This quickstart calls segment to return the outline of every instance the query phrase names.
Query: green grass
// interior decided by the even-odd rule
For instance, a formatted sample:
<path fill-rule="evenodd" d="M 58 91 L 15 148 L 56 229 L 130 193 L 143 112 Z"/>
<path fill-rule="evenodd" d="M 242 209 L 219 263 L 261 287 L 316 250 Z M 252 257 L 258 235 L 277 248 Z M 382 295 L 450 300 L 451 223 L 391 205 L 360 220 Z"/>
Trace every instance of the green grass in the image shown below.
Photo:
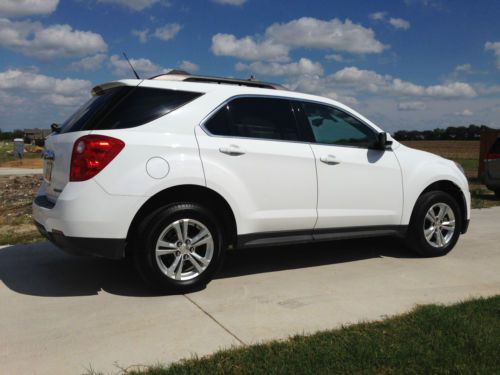
<path fill-rule="evenodd" d="M 127 375 L 136 374 L 158 375 L 175 374 L 333 374 L 341 373 L 368 374 L 500 374 L 500 296 L 474 300 L 450 306 L 431 305 L 418 307 L 413 312 L 379 322 L 359 324 L 335 330 L 318 333 L 310 336 L 295 336 L 288 340 L 220 351 L 210 356 L 186 360 L 167 366 L 155 366 L 142 371 L 124 371 Z"/>
<path fill-rule="evenodd" d="M 477 177 L 478 166 L 479 162 L 476 158 L 474 159 L 455 159 L 455 161 L 461 164 L 469 181 L 469 189 L 471 193 L 471 208 L 487 208 L 496 206 L 500 206 L 500 199 L 496 198 L 493 191 L 486 188 L 486 186 L 479 181 Z"/>

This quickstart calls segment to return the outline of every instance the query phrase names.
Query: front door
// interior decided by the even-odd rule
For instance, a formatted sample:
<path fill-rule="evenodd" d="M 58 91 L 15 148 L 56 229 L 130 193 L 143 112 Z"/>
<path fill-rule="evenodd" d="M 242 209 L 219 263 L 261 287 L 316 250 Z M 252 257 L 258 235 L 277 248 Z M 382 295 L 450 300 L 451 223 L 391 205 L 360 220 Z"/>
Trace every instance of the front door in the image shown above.
<path fill-rule="evenodd" d="M 401 171 L 396 157 L 391 150 L 380 150 L 373 147 L 377 138 L 376 131 L 345 111 L 321 104 L 302 102 L 300 104 L 313 138 L 312 149 L 315 155 L 318 180 L 318 219 L 315 229 L 387 226 L 399 225 L 401 220 L 403 200 Z"/>

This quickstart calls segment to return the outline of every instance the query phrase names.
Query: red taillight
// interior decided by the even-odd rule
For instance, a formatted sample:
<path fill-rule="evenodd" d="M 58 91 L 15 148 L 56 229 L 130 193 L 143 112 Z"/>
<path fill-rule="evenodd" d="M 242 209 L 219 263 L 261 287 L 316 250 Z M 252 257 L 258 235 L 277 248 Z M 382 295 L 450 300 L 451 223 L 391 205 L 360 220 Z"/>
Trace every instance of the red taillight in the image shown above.
<path fill-rule="evenodd" d="M 500 153 L 491 153 L 491 152 L 486 155 L 486 161 L 495 160 L 500 159 Z"/>
<path fill-rule="evenodd" d="M 73 148 L 71 161 L 70 174 L 70 181 L 85 181 L 95 176 L 111 162 L 125 146 L 124 142 L 118 139 L 101 135 L 86 135 L 76 140 Z"/>

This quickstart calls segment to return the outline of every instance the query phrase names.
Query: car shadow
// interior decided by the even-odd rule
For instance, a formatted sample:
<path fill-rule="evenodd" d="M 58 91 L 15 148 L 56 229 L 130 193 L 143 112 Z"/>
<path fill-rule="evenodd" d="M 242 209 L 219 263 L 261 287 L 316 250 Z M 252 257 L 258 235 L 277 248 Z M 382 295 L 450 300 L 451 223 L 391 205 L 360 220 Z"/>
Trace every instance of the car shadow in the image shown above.
<path fill-rule="evenodd" d="M 137 297 L 150 297 L 166 295 L 153 291 L 139 276 L 130 260 L 117 261 L 95 258 L 74 256 L 65 254 L 47 242 L 34 244 L 9 246 L 0 250 L 0 281 L 11 290 L 17 293 L 28 295 L 50 297 L 84 296 L 95 295 L 102 291 L 117 295 Z M 339 241 L 315 244 L 232 250 L 227 252 L 224 264 L 216 278 L 222 279 L 260 273 L 321 266 L 381 257 L 414 258 L 413 254 L 404 248 L 397 239 L 379 239 Z"/>

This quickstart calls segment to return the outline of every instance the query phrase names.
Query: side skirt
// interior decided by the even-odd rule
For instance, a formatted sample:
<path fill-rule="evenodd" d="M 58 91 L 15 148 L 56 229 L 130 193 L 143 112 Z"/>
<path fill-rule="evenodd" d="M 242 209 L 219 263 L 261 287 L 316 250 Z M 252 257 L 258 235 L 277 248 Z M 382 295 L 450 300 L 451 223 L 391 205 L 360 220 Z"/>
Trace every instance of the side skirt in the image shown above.
<path fill-rule="evenodd" d="M 406 233 L 407 229 L 407 225 L 392 225 L 388 226 L 375 226 L 355 227 L 333 228 L 310 230 L 279 231 L 271 232 L 264 232 L 238 235 L 237 240 L 238 248 L 259 247 L 278 245 L 286 245 L 337 240 L 378 237 L 385 236 L 396 236 L 403 237 Z"/>

